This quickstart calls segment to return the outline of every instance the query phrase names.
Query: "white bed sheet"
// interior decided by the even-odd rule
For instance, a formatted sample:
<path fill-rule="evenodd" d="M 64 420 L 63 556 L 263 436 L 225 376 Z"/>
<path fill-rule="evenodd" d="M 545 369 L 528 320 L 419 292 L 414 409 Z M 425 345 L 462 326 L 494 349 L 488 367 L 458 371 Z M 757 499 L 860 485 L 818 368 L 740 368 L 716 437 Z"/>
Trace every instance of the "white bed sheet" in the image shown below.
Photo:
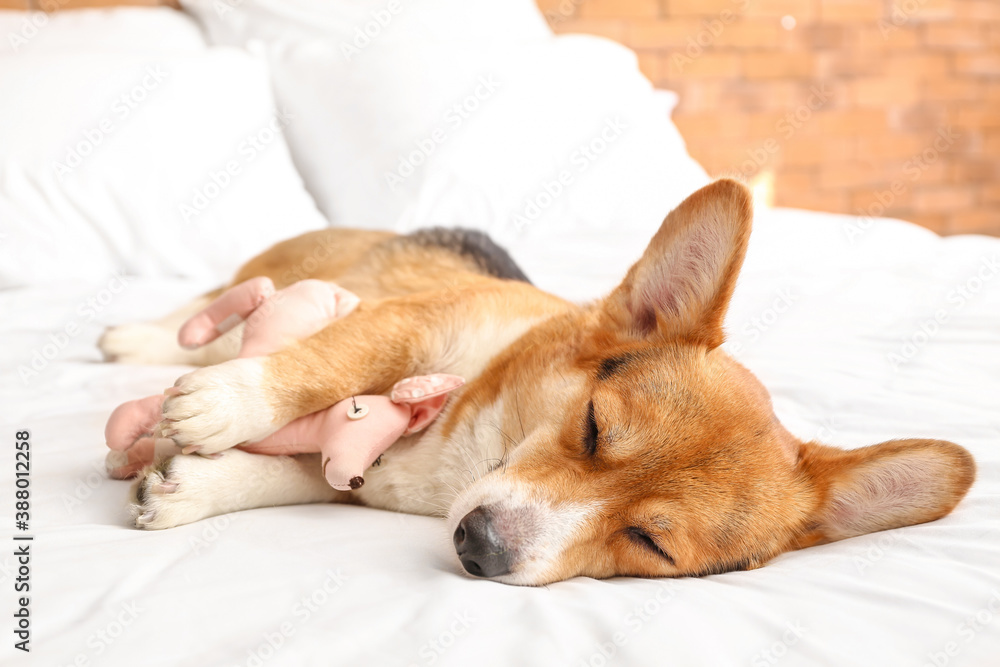
<path fill-rule="evenodd" d="M 135 280 L 91 318 L 86 300 L 99 297 L 103 285 L 0 291 L 2 437 L 11 442 L 17 429 L 30 428 L 33 442 L 32 654 L 20 656 L 5 630 L 0 663 L 47 665 L 504 665 L 934 665 L 1000 665 L 1000 276 L 1000 239 L 967 236 L 943 239 L 909 224 L 882 220 L 850 243 L 851 217 L 778 210 L 760 213 L 747 262 L 728 321 L 731 350 L 766 382 L 783 422 L 798 436 L 854 447 L 903 436 L 946 437 L 971 449 L 979 464 L 979 480 L 954 514 L 941 521 L 783 555 L 761 570 L 682 580 L 576 579 L 532 590 L 462 576 L 441 520 L 335 505 L 270 508 L 229 515 L 162 532 L 130 529 L 123 506 L 128 484 L 103 477 L 103 424 L 113 406 L 160 390 L 186 369 L 99 364 L 96 340 L 104 325 L 157 316 L 208 286 L 188 282 Z M 653 232 L 597 232 L 511 248 L 538 285 L 575 299 L 594 298 L 613 286 Z M 71 321 L 81 327 L 52 361 L 24 383 L 16 371 Z M 948 316 L 931 338 L 895 371 L 888 358 L 941 308 Z M 10 548 L 0 556 L 0 586 L 7 601 L 16 575 Z M 958 306 L 954 291 L 981 272 L 985 278 L 974 296 Z M 5 497 L 12 488 L 12 446 L 0 471 Z M 0 504 L 2 533 L 12 533 L 12 500 Z"/>

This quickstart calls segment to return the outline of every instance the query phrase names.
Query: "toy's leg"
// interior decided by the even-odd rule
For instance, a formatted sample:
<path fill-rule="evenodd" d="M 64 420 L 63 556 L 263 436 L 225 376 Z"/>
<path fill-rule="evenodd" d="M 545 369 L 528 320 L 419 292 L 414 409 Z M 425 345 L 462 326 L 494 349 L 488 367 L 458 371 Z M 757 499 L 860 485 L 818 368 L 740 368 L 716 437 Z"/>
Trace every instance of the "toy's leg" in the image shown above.
<path fill-rule="evenodd" d="M 188 350 L 181 347 L 177 339 L 178 328 L 188 319 L 211 303 L 214 294 L 199 297 L 172 313 L 156 321 L 127 324 L 108 328 L 98 342 L 106 361 L 131 364 L 187 365 L 203 366 L 220 363 L 235 358 L 239 350 L 240 335 L 226 336 L 196 350 Z"/>
<path fill-rule="evenodd" d="M 273 295 L 264 302 L 248 317 L 240 357 L 261 356 L 275 352 L 294 342 L 307 338 L 337 319 L 344 317 L 356 308 L 360 301 L 357 296 L 333 283 L 309 279 L 297 282 Z"/>
<path fill-rule="evenodd" d="M 137 400 L 127 402 L 117 407 L 111 414 L 106 425 L 105 432 L 106 443 L 111 450 L 124 451 L 128 449 L 141 437 L 151 435 L 159 420 L 162 405 L 165 397 L 162 393 Z"/>
<path fill-rule="evenodd" d="M 273 283 L 268 277 L 257 277 L 239 284 L 227 290 L 210 304 L 185 322 L 178 332 L 178 342 L 186 349 L 194 349 L 209 343 L 239 324 L 276 292 Z"/>
<path fill-rule="evenodd" d="M 161 407 L 165 397 L 161 394 L 122 404 L 112 412 L 105 429 L 106 443 L 110 450 L 106 458 L 106 467 L 110 477 L 117 479 L 125 479 L 136 475 L 142 468 L 153 463 L 156 458 L 176 454 L 180 451 L 173 442 L 167 439 L 155 439 L 152 434 L 160 418 Z"/>
<path fill-rule="evenodd" d="M 129 479 L 135 477 L 145 468 L 158 461 L 181 453 L 180 449 L 170 440 L 161 438 L 143 437 L 136 441 L 127 451 L 109 451 L 106 460 L 106 468 L 110 477 L 114 479 Z"/>

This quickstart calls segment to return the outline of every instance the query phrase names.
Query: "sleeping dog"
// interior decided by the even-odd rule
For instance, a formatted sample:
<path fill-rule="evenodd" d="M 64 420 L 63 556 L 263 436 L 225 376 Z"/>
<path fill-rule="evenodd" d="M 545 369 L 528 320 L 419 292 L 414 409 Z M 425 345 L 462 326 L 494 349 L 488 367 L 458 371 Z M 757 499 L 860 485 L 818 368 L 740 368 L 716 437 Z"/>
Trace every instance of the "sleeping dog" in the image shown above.
<path fill-rule="evenodd" d="M 610 296 L 588 305 L 575 305 L 533 287 L 508 256 L 480 233 L 436 229 L 406 235 L 337 229 L 314 232 L 279 244 L 242 267 L 233 284 L 258 276 L 269 276 L 279 288 L 305 278 L 333 281 L 363 298 L 358 310 L 300 342 L 268 356 L 238 359 L 225 337 L 197 351 L 183 350 L 176 344 L 177 325 L 211 301 L 211 294 L 157 323 L 122 326 L 108 331 L 101 343 L 109 358 L 140 363 L 186 363 L 205 366 L 180 378 L 162 407 L 173 440 L 182 447 L 200 445 L 200 453 L 161 460 L 143 472 L 133 493 L 133 514 L 141 528 L 165 529 L 227 512 L 272 505 L 319 502 L 350 502 L 404 512 L 445 516 L 458 558 L 468 573 L 512 584 L 539 585 L 576 576 L 693 576 L 759 567 L 781 552 L 873 532 L 935 520 L 949 513 L 969 489 L 976 471 L 971 454 L 954 443 L 924 439 L 896 440 L 848 451 L 797 439 L 776 420 L 767 391 L 751 373 L 722 351 L 723 321 L 751 234 L 752 200 L 745 185 L 722 179 L 694 193 L 667 216 L 642 256 Z M 358 394 L 384 393 L 404 376 L 449 372 L 469 379 L 430 428 L 393 445 L 357 492 L 334 491 L 323 478 L 315 456 L 280 457 L 249 454 L 232 447 L 262 439 L 293 420 Z"/>

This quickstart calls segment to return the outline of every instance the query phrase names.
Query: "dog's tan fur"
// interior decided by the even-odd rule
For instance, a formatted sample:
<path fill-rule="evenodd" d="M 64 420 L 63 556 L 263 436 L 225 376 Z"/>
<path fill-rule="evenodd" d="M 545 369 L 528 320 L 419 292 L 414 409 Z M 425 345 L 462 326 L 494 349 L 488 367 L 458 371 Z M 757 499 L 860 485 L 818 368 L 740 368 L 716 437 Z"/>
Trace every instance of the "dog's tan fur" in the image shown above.
<path fill-rule="evenodd" d="M 216 451 L 268 434 L 290 421 L 358 393 L 382 393 L 404 376 L 432 372 L 460 373 L 470 381 L 427 434 L 403 440 L 387 453 L 387 465 L 354 497 L 370 505 L 404 511 L 447 514 L 451 530 L 472 508 L 488 506 L 515 565 L 498 580 L 535 585 L 579 575 L 680 576 L 758 567 L 781 552 L 873 531 L 935 520 L 949 513 L 970 488 L 976 470 L 970 454 L 954 443 L 932 440 L 898 440 L 848 452 L 795 438 L 777 422 L 766 391 L 753 375 L 718 348 L 723 340 L 722 324 L 748 242 L 752 213 L 751 195 L 743 185 L 724 179 L 698 191 L 668 216 L 639 261 L 607 299 L 585 306 L 573 305 L 521 282 L 488 277 L 466 258 L 440 248 L 415 248 L 389 233 L 328 230 L 286 241 L 248 263 L 234 281 L 267 274 L 280 286 L 305 278 L 330 279 L 363 297 L 357 311 L 297 345 L 263 359 L 231 361 L 192 373 L 178 382 L 183 395 L 168 399 L 163 410 L 177 442 L 185 444 L 208 423 L 218 431 Z M 167 520 L 172 499 L 160 496 L 157 506 L 140 502 L 140 514 L 161 513 L 149 527 L 164 527 L 220 511 L 275 503 L 339 499 L 323 491 L 284 495 L 276 489 L 235 503 L 218 501 Z M 598 436 L 588 441 L 590 404 Z M 177 457 L 176 465 L 194 467 L 191 457 Z M 241 413 L 242 405 L 260 406 L 257 414 Z M 248 466 L 247 454 L 226 452 Z M 203 460 L 199 476 L 215 462 Z M 197 507 L 197 496 L 183 501 Z"/>

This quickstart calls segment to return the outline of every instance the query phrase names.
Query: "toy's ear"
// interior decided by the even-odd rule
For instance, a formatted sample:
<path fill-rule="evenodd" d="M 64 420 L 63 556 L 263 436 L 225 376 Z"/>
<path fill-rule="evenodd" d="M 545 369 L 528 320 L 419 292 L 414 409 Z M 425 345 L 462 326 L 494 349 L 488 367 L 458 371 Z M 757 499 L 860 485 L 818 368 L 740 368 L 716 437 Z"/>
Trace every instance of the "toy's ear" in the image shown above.
<path fill-rule="evenodd" d="M 938 440 L 913 439 L 891 441 L 854 450 L 842 450 L 813 443 L 802 444 L 799 466 L 812 478 L 821 497 L 821 502 L 813 518 L 813 529 L 801 539 L 799 546 L 828 542 L 873 532 L 932 521 L 947 515 L 965 495 L 975 478 L 975 463 L 968 451 L 954 443 Z"/>
<path fill-rule="evenodd" d="M 415 433 L 427 427 L 440 413 L 447 401 L 448 393 L 464 384 L 464 378 L 446 373 L 407 378 L 397 383 L 391 393 L 391 399 L 394 403 L 409 404 L 412 410 L 411 418 L 404 435 Z"/>
<path fill-rule="evenodd" d="M 444 406 L 447 400 L 447 395 L 439 395 L 428 399 L 410 404 L 412 411 L 411 417 L 408 426 L 402 435 L 409 435 L 420 431 L 429 426 L 440 413 Z"/>

